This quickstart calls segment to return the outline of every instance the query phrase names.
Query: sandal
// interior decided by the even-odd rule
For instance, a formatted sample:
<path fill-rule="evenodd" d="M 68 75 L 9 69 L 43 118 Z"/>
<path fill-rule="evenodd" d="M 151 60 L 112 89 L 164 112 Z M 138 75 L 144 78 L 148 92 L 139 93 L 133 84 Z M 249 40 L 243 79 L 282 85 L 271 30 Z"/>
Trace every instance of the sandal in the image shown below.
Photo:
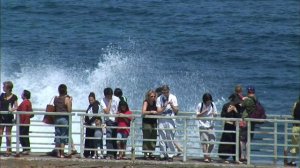
<path fill-rule="evenodd" d="M 6 152 L 4 156 L 6 157 L 10 157 L 11 153 L 12 152 Z"/>
<path fill-rule="evenodd" d="M 206 159 L 205 157 L 204 162 L 209 163 L 210 163 L 209 159 L 207 157 Z"/>

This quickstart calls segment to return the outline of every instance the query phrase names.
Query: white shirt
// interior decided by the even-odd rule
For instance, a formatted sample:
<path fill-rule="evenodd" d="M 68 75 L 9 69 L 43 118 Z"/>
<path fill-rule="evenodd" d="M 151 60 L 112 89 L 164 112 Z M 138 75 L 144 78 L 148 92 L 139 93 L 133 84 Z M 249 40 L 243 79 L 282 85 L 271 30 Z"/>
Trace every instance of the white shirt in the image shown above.
<path fill-rule="evenodd" d="M 207 109 L 208 107 L 209 111 L 208 112 L 203 114 L 201 117 L 205 117 L 212 118 L 215 116 L 212 114 L 217 113 L 216 105 L 213 103 L 215 102 L 213 102 L 207 106 L 203 103 L 202 102 L 198 104 L 197 107 L 196 111 L 196 115 L 200 114 L 201 107 L 203 104 L 202 110 L 203 111 Z M 197 125 L 198 123 L 198 127 L 203 128 L 213 128 L 214 126 L 214 120 L 198 120 Z"/>
<path fill-rule="evenodd" d="M 118 111 L 118 107 L 120 99 L 118 97 L 114 96 L 112 96 L 112 101 L 110 110 L 109 114 L 116 114 Z M 104 97 L 103 99 L 102 97 L 100 104 L 103 110 L 106 109 L 107 109 L 108 103 L 109 103 L 109 99 L 107 99 Z M 115 121 L 115 117 L 104 117 L 104 121 L 109 120 Z"/>
<path fill-rule="evenodd" d="M 176 96 L 172 94 L 169 94 L 169 97 L 167 98 L 163 95 L 162 95 L 157 98 L 156 105 L 157 108 L 161 108 L 168 102 L 172 102 L 174 107 L 175 106 L 178 107 L 178 104 Z M 175 116 L 175 112 L 173 112 L 173 111 L 170 104 L 167 104 L 166 108 L 165 109 L 162 113 L 161 115 L 166 116 Z M 175 128 L 175 119 L 158 119 L 159 124 L 160 123 L 167 122 L 171 123 Z"/>

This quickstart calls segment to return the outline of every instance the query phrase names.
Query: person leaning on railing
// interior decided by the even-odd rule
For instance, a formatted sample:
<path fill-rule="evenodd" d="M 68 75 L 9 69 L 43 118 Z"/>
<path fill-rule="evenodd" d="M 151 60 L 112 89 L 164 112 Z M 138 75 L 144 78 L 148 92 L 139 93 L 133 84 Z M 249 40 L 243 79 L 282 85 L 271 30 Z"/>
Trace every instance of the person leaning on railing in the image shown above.
<path fill-rule="evenodd" d="M 167 160 L 170 162 L 172 162 L 176 151 L 175 150 L 174 140 L 176 124 L 175 123 L 175 119 L 167 118 L 159 118 L 158 121 L 158 130 L 159 136 L 160 142 L 159 140 L 160 152 L 160 159 L 163 160 Z M 165 116 L 174 116 L 178 113 L 179 109 L 178 108 L 178 104 L 176 96 L 170 93 L 170 90 L 168 85 L 163 85 L 162 88 L 162 95 L 157 98 L 156 107 L 157 105 L 157 114 L 159 114 Z M 168 148 L 171 151 L 167 151 Z"/>
<path fill-rule="evenodd" d="M 293 132 L 292 139 L 292 143 L 293 147 L 291 147 L 290 152 L 294 158 L 295 157 L 299 154 L 300 132 L 300 125 L 299 123 L 295 123 L 294 125 L 293 123 L 292 134 Z M 299 95 L 299 99 L 295 102 L 293 107 L 292 110 L 292 115 L 294 119 L 295 120 L 300 121 L 300 97 Z M 287 165 L 292 166 L 296 166 L 295 160 L 297 159 L 293 158 L 292 158 L 290 162 L 287 163 Z"/>
<path fill-rule="evenodd" d="M 148 160 L 155 159 L 154 155 L 153 157 L 153 152 L 155 151 L 157 135 L 157 129 L 156 131 L 157 125 L 157 119 L 155 118 L 144 118 L 143 116 L 142 122 L 143 142 L 143 151 L 151 151 L 149 152 L 144 152 L 144 159 Z M 143 103 L 142 112 L 142 116 L 149 115 L 155 115 L 157 114 L 156 99 L 156 94 L 154 90 L 150 90 L 146 92 L 145 99 Z M 147 141 L 150 139 L 151 141 Z M 148 140 L 144 140 L 147 139 L 149 139 Z"/>

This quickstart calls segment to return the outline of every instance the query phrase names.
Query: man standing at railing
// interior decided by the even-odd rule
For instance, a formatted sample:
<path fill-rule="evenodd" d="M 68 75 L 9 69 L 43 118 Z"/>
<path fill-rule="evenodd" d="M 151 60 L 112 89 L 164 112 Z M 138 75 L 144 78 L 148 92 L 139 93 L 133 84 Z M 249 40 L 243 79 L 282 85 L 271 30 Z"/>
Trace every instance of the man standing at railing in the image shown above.
<path fill-rule="evenodd" d="M 160 152 L 160 158 L 163 160 L 173 161 L 173 157 L 175 153 L 175 147 L 174 142 L 175 130 L 174 130 L 176 127 L 175 123 L 175 119 L 165 118 L 159 118 L 158 121 L 158 130 L 160 141 L 159 140 Z M 156 107 L 157 105 L 157 114 L 160 114 L 164 116 L 173 116 L 177 114 L 179 110 L 178 109 L 178 105 L 176 96 L 170 93 L 170 90 L 168 85 L 163 85 L 162 88 L 162 95 L 157 98 Z M 169 148 L 170 152 L 167 152 L 167 148 Z"/>
<path fill-rule="evenodd" d="M 104 91 L 104 98 L 102 99 L 101 100 L 100 104 L 103 110 L 104 114 L 116 114 L 118 111 L 118 107 L 120 99 L 117 97 L 113 95 L 113 91 L 112 88 L 105 88 Z M 115 121 L 115 117 L 104 117 L 104 121 L 107 127 L 106 128 L 106 138 L 116 138 L 117 136 L 117 132 L 115 128 L 108 128 L 111 127 L 116 127 L 117 125 L 117 123 Z M 109 150 L 116 150 L 117 148 L 116 140 L 106 140 L 106 149 Z M 106 158 L 108 159 L 112 159 L 116 158 L 117 151 L 107 151 L 107 155 Z"/>
<path fill-rule="evenodd" d="M 291 153 L 293 157 L 295 157 L 299 154 L 300 138 L 300 123 L 295 123 L 294 125 L 293 123 L 292 134 L 293 132 L 292 139 L 292 143 L 293 147 L 291 147 L 290 153 Z M 294 119 L 295 120 L 300 121 L 300 95 L 298 101 L 296 101 L 293 107 L 292 111 L 292 115 Z M 292 160 L 286 165 L 292 166 L 296 166 L 295 158 L 290 159 Z"/>

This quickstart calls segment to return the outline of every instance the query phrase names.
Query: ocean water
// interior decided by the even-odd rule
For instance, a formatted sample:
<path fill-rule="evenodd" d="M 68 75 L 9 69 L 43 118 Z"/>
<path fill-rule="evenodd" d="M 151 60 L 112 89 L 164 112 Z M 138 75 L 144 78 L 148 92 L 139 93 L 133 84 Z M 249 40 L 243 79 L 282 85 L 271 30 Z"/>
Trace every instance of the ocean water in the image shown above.
<path fill-rule="evenodd" d="M 241 84 L 245 87 L 250 84 L 255 86 L 257 96 L 266 108 L 267 114 L 290 114 L 290 110 L 293 103 L 300 95 L 300 0 L 261 0 L 257 1 L 247 0 L 242 1 L 234 0 L 223 1 L 219 0 L 161 1 L 155 0 L 107 1 L 87 0 L 83 1 L 67 0 L 62 1 L 54 0 L 1 0 L 1 82 L 11 80 L 14 84 L 13 92 L 19 96 L 24 88 L 32 92 L 33 108 L 44 108 L 53 96 L 57 94 L 57 88 L 59 84 L 64 83 L 68 86 L 68 92 L 73 98 L 73 108 L 78 109 L 85 109 L 88 105 L 88 95 L 91 91 L 95 92 L 98 99 L 103 98 L 103 91 L 104 87 L 121 88 L 128 99 L 130 108 L 136 110 L 141 109 L 145 92 L 166 83 L 171 87 L 171 92 L 177 96 L 181 112 L 195 111 L 196 105 L 201 101 L 203 93 L 210 92 L 219 110 L 232 92 L 236 84 Z"/>

